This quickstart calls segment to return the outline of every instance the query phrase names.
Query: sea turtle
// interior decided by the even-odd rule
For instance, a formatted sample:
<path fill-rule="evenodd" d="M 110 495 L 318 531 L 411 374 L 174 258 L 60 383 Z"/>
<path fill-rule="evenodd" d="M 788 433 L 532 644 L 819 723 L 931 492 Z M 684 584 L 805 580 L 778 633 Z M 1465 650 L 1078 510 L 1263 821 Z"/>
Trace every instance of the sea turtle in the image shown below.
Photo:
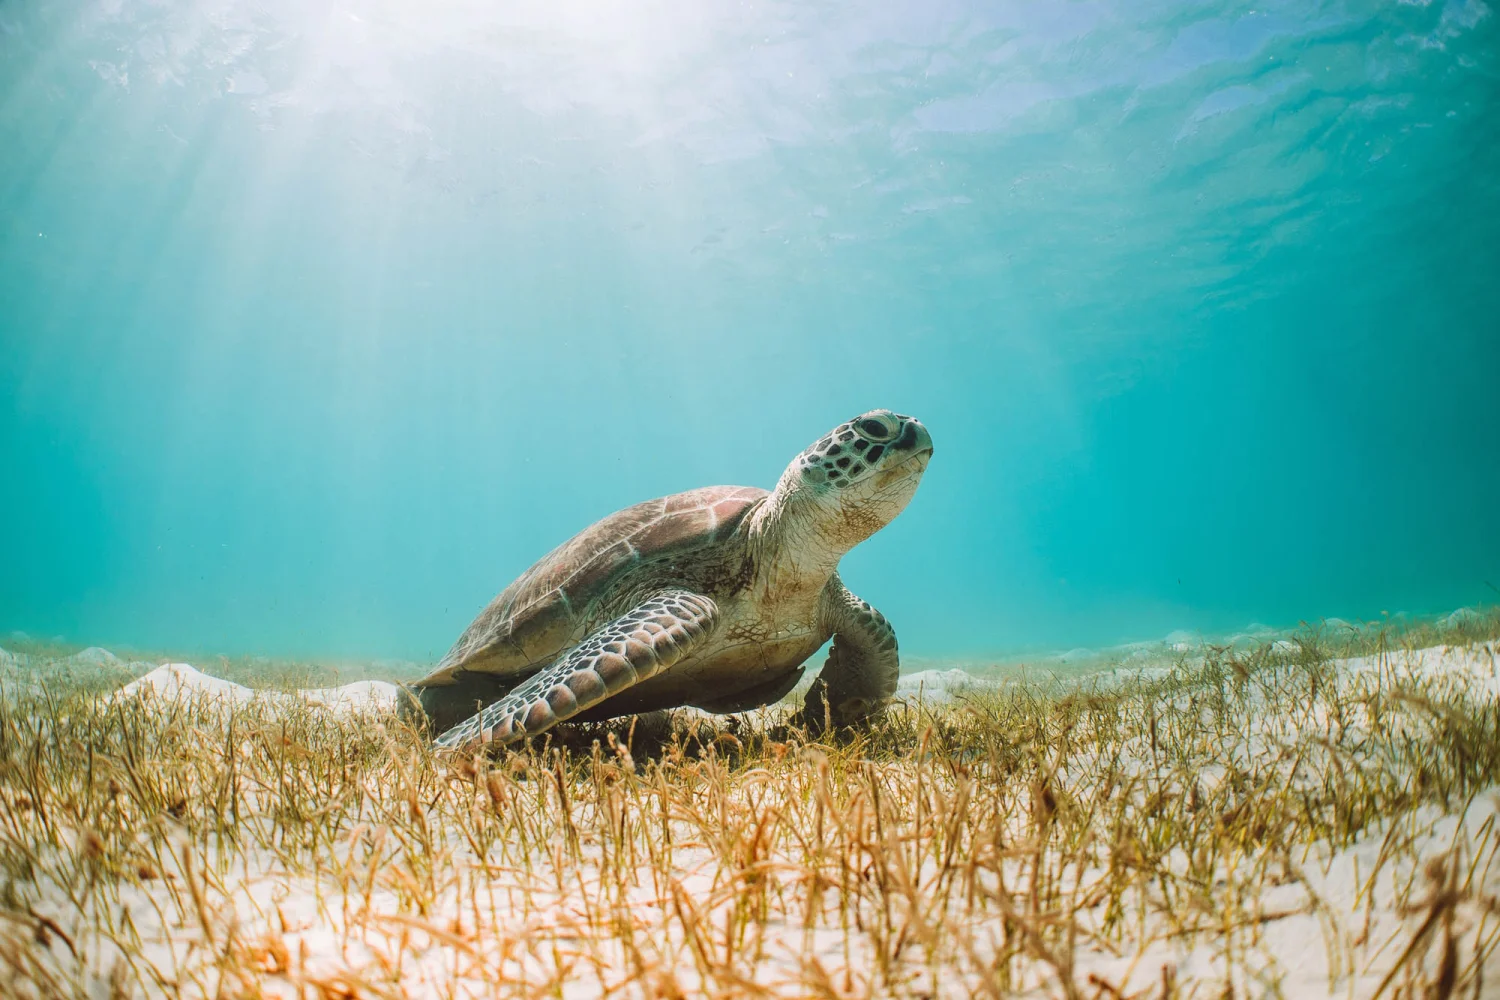
<path fill-rule="evenodd" d="M 796 686 L 810 657 L 832 636 L 830 653 L 805 702 L 802 720 L 814 730 L 856 722 L 882 709 L 897 688 L 898 656 L 894 631 L 882 614 L 848 590 L 836 572 L 841 556 L 892 520 L 908 504 L 933 454 L 928 429 L 911 417 L 880 409 L 840 424 L 794 458 L 772 492 L 755 487 L 706 487 L 640 503 L 604 518 L 541 558 L 483 609 L 430 674 L 410 691 L 443 749 L 461 750 L 519 741 L 567 720 L 591 721 L 686 705 L 728 714 L 776 702 Z"/>

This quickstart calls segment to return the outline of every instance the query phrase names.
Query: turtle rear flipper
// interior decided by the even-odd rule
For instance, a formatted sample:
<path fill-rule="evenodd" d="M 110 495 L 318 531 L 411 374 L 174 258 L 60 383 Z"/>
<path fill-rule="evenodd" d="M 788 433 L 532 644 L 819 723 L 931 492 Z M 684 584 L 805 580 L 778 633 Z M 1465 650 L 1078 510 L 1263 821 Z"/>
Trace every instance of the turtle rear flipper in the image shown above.
<path fill-rule="evenodd" d="M 464 721 L 519 687 L 529 677 L 545 668 L 550 661 L 544 661 L 537 669 L 517 678 L 466 670 L 453 671 L 449 683 L 411 686 L 403 685 L 398 703 L 398 718 L 427 733 L 441 733 Z"/>
<path fill-rule="evenodd" d="M 680 662 L 713 633 L 718 617 L 717 605 L 707 596 L 681 591 L 670 591 L 652 597 L 589 635 L 584 641 L 483 711 L 443 733 L 435 743 L 439 749 L 464 750 L 491 743 L 508 744 L 539 733 Z"/>

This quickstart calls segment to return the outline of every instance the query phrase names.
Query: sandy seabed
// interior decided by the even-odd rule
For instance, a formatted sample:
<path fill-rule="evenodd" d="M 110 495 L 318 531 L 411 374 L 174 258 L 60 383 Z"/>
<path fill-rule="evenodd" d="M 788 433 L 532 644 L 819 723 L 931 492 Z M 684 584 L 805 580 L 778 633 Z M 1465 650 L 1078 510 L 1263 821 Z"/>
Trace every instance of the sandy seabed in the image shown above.
<path fill-rule="evenodd" d="M 1491 642 L 1335 658 L 1311 647 L 1207 652 L 1139 672 L 1000 684 L 936 674 L 904 687 L 908 700 L 869 732 L 817 743 L 785 724 L 783 708 L 725 719 L 689 712 L 630 725 L 584 728 L 555 744 L 479 759 L 439 758 L 389 713 L 394 688 L 374 682 L 300 694 L 257 692 L 168 664 L 115 691 L 26 690 L 0 700 L 0 994 L 17 997 L 869 997 L 1500 996 L 1500 829 L 1500 668 Z"/>

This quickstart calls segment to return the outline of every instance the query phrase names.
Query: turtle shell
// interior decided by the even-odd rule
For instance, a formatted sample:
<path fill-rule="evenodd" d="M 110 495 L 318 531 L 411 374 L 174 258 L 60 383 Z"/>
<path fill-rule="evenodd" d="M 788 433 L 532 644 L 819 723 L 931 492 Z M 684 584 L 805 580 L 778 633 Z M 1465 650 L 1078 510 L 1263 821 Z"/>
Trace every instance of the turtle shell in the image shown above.
<path fill-rule="evenodd" d="M 769 493 L 757 487 L 718 486 L 697 489 L 640 503 L 605 517 L 545 555 L 492 600 L 419 686 L 449 684 L 464 672 L 508 676 L 528 674 L 583 638 L 592 608 L 632 571 L 673 556 L 687 557 L 731 538 L 749 511 Z M 675 581 L 663 578 L 663 586 Z"/>

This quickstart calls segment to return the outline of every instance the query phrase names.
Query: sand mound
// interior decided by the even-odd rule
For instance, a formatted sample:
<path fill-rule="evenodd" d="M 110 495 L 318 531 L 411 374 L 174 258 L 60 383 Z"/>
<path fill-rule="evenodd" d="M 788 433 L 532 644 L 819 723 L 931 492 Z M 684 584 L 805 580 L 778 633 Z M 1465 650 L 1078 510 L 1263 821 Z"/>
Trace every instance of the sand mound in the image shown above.
<path fill-rule="evenodd" d="M 360 681 L 334 688 L 314 689 L 297 692 L 260 691 L 205 674 L 185 662 L 162 665 L 123 687 L 114 695 L 118 699 L 137 698 L 162 701 L 197 699 L 228 704 L 245 704 L 260 698 L 272 703 L 294 703 L 299 700 L 338 713 L 394 710 L 398 692 L 397 685 L 379 681 Z"/>

